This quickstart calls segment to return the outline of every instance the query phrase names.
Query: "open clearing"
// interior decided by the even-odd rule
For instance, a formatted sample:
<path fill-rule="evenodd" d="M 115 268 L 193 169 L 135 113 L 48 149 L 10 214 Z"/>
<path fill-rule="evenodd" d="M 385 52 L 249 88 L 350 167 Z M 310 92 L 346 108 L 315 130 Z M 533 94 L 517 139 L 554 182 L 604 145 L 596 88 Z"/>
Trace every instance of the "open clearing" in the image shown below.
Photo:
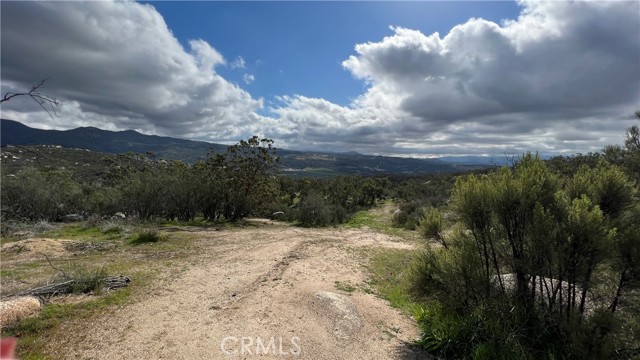
<path fill-rule="evenodd" d="M 65 320 L 47 341 L 44 352 L 54 358 L 99 359 L 195 359 L 254 358 L 258 357 L 320 359 L 399 359 L 426 358 L 410 344 L 419 336 L 415 321 L 374 294 L 368 283 L 367 253 L 388 249 L 414 249 L 415 242 L 383 234 L 367 228 L 350 228 L 304 229 L 286 224 L 257 219 L 250 220 L 245 228 L 206 229 L 194 227 L 167 228 L 163 231 L 171 236 L 185 234 L 191 239 L 188 243 L 188 256 L 177 256 L 153 281 L 152 286 L 145 286 L 123 305 L 110 307 L 88 318 Z M 24 261 L 20 252 L 11 260 L 17 263 Z M 64 256 L 61 245 L 52 256 Z"/>

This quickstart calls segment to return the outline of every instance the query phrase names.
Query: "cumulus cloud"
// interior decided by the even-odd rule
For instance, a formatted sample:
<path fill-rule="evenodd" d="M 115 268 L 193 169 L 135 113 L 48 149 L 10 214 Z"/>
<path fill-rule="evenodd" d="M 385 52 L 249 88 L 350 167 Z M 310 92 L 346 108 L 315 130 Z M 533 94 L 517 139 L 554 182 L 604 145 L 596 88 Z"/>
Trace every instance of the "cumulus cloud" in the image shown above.
<path fill-rule="evenodd" d="M 393 34 L 380 41 L 355 45 L 355 53 L 342 63 L 343 67 L 370 85 L 367 92 L 354 103 L 359 107 L 367 106 L 388 107 L 407 112 L 407 117 L 397 119 L 396 124 L 414 123 L 417 128 L 424 128 L 423 139 L 461 142 L 479 150 L 486 136 L 489 144 L 508 144 L 515 138 L 523 149 L 556 151 L 573 150 L 576 141 L 583 140 L 582 149 L 594 150 L 608 142 L 617 142 L 621 132 L 629 123 L 622 121 L 638 104 L 640 97 L 640 45 L 636 35 L 640 33 L 639 6 L 638 2 L 538 2 L 522 1 L 523 10 L 518 19 L 499 24 L 481 19 L 472 19 L 455 27 L 443 37 L 436 33 L 427 36 L 416 30 L 392 27 Z M 598 122 L 608 122 L 608 128 L 594 127 Z M 574 133 L 570 140 L 562 135 L 567 132 Z"/>
<path fill-rule="evenodd" d="M 354 54 L 342 63 L 343 67 L 368 85 L 367 91 L 346 108 L 301 96 L 290 99 L 275 111 L 282 118 L 300 125 L 304 132 L 300 139 L 311 140 L 317 147 L 336 146 L 342 149 L 351 147 L 375 153 L 420 154 L 495 154 L 539 151 L 545 153 L 597 151 L 605 145 L 619 142 L 640 97 L 640 44 L 636 35 L 640 33 L 639 4 L 635 2 L 523 2 L 520 18 L 500 24 L 481 19 L 472 19 L 453 28 L 443 36 L 437 33 L 426 35 L 417 30 L 391 26 L 393 34 L 377 42 L 356 44 Z"/>
<path fill-rule="evenodd" d="M 61 118 L 49 119 L 30 104 L 7 103 L 3 110 L 5 116 L 24 120 L 27 124 L 51 127 L 72 127 L 86 125 L 123 129 L 130 128 L 152 133 L 201 138 L 239 135 L 228 129 L 236 129 L 263 106 L 262 99 L 255 99 L 246 91 L 226 80 L 216 73 L 216 67 L 225 63 L 224 57 L 207 42 L 197 39 L 188 42 L 188 47 L 184 48 L 169 30 L 161 15 L 152 6 L 131 2 L 10 2 L 2 5 L 2 92 L 17 88 L 26 88 L 43 78 L 47 78 L 46 91 L 64 100 L 66 105 L 59 110 Z"/>
<path fill-rule="evenodd" d="M 522 1 L 520 17 L 500 24 L 482 19 L 471 19 L 443 34 L 428 34 L 399 26 L 390 27 L 390 35 L 380 40 L 355 45 L 355 53 L 341 62 L 344 69 L 366 85 L 366 90 L 346 107 L 302 94 L 281 94 L 265 109 L 264 102 L 217 74 L 216 67 L 224 65 L 243 70 L 246 61 L 240 56 L 229 63 L 210 43 L 194 38 L 183 48 L 154 7 L 131 2 L 7 2 L 2 4 L 2 90 L 23 89 L 48 76 L 47 90 L 66 101 L 55 123 L 34 104 L 16 101 L 3 109 L 3 116 L 46 128 L 86 126 L 120 129 L 131 128 L 153 133 L 208 140 L 234 140 L 254 134 L 273 137 L 281 147 L 327 150 L 353 150 L 375 154 L 497 154 L 536 151 L 549 153 L 599 150 L 605 144 L 620 142 L 625 128 L 631 124 L 630 115 L 640 104 L 639 2 Z M 246 72 L 242 79 L 247 85 L 256 79 Z"/>

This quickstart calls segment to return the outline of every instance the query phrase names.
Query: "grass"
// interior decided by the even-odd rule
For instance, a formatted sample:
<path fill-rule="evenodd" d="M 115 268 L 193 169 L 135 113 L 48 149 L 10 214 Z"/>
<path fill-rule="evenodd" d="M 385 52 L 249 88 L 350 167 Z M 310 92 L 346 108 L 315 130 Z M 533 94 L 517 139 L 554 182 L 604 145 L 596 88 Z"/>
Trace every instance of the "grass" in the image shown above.
<path fill-rule="evenodd" d="M 380 249 L 371 253 L 367 267 L 371 275 L 371 279 L 368 283 L 375 291 L 378 295 L 389 302 L 391 306 L 399 309 L 408 314 L 413 316 L 420 307 L 419 303 L 413 300 L 409 294 L 409 288 L 412 278 L 411 264 L 414 262 L 418 255 L 418 251 L 412 250 Z"/>
<path fill-rule="evenodd" d="M 12 242 L 16 242 L 25 238 L 39 236 L 43 233 L 56 229 L 60 225 L 43 221 L 39 221 L 35 223 L 28 223 L 3 219 L 0 222 L 1 237 L 0 235 L 0 244 L 3 244 Z"/>
<path fill-rule="evenodd" d="M 3 329 L 3 336 L 11 336 L 19 338 L 17 350 L 20 359 L 26 360 L 33 359 L 44 359 L 48 358 L 46 348 L 50 340 L 48 335 L 54 333 L 59 330 L 62 324 L 70 320 L 88 320 L 100 313 L 116 306 L 120 306 L 125 304 L 130 300 L 132 293 L 132 288 L 126 288 L 111 293 L 105 296 L 90 301 L 74 304 L 54 304 L 46 305 L 38 316 L 28 318 L 13 326 Z"/>
<path fill-rule="evenodd" d="M 380 223 L 380 217 L 374 214 L 369 211 L 360 211 L 355 214 L 346 224 L 346 226 L 359 228 L 360 227 L 367 226 L 371 228 L 374 228 L 382 226 Z"/>
<path fill-rule="evenodd" d="M 147 243 L 156 243 L 164 240 L 166 236 L 163 236 L 155 230 L 143 230 L 138 233 L 131 239 L 129 243 L 133 245 L 139 245 Z"/>
<path fill-rule="evenodd" d="M 191 226 L 207 228 L 212 227 L 219 226 L 223 223 L 219 222 L 214 222 L 208 221 L 204 218 L 200 217 L 190 221 L 185 222 L 176 220 L 167 220 L 161 221 L 158 225 L 161 227 L 188 226 Z"/>
<path fill-rule="evenodd" d="M 388 235 L 402 238 L 408 240 L 415 237 L 415 233 L 401 228 L 393 227 L 391 221 L 392 214 L 389 212 L 396 206 L 390 201 L 386 201 L 384 204 L 373 209 L 360 211 L 353 215 L 349 221 L 344 226 L 356 228 L 367 227 L 371 229 Z"/>
<path fill-rule="evenodd" d="M 335 285 L 336 289 L 344 292 L 351 293 L 355 292 L 357 289 L 357 288 L 348 282 L 345 282 L 335 281 Z"/>
<path fill-rule="evenodd" d="M 81 341 L 84 333 L 81 329 L 70 338 L 67 328 L 82 329 L 93 320 L 102 314 L 145 295 L 157 283 L 156 279 L 165 277 L 168 272 L 174 273 L 180 272 L 191 265 L 185 259 L 195 251 L 190 245 L 195 236 L 184 232 L 176 232 L 168 233 L 141 228 L 132 236 L 120 228 L 120 224 L 97 224 L 93 227 L 87 227 L 81 223 L 64 225 L 57 229 L 49 231 L 45 237 L 71 239 L 77 242 L 111 242 L 115 245 L 103 251 L 70 252 L 49 258 L 53 265 L 63 270 L 71 277 L 83 277 L 82 287 L 75 290 L 80 293 L 90 292 L 98 296 L 84 297 L 81 303 L 71 304 L 56 303 L 45 305 L 39 316 L 26 319 L 10 327 L 2 329 L 2 336 L 15 336 L 19 338 L 17 353 L 19 359 L 43 359 L 56 357 L 55 353 L 64 354 L 65 343 Z M 51 267 L 44 257 L 28 253 L 3 254 L 3 261 L 0 265 L 0 274 L 4 282 L 23 284 L 22 287 L 33 287 L 58 279 L 62 273 Z M 127 275 L 133 280 L 128 287 L 100 295 L 101 283 L 94 281 L 102 276 Z M 127 246 L 127 241 L 134 240 L 140 241 L 141 237 L 143 242 L 159 240 L 151 246 Z M 16 256 L 20 256 L 19 261 L 12 261 Z"/>
<path fill-rule="evenodd" d="M 415 250 L 387 249 L 380 248 L 373 250 L 360 250 L 361 255 L 366 261 L 366 266 L 370 274 L 370 280 L 361 286 L 364 293 L 374 293 L 386 300 L 393 306 L 412 316 L 420 309 L 420 304 L 413 300 L 409 294 L 409 288 L 412 281 L 412 264 L 419 255 L 419 251 Z M 410 241 L 415 242 L 415 232 L 393 227 L 391 223 L 391 210 L 395 208 L 394 204 L 389 200 L 377 208 L 356 213 L 345 226 L 357 228 L 366 226 L 373 230 Z"/>
<path fill-rule="evenodd" d="M 115 225 L 105 227 L 102 229 L 98 227 L 87 227 L 80 223 L 76 224 L 69 224 L 43 233 L 41 236 L 51 238 L 61 238 L 77 240 L 104 241 L 115 240 L 120 239 L 125 231 L 124 228 L 120 228 Z"/>

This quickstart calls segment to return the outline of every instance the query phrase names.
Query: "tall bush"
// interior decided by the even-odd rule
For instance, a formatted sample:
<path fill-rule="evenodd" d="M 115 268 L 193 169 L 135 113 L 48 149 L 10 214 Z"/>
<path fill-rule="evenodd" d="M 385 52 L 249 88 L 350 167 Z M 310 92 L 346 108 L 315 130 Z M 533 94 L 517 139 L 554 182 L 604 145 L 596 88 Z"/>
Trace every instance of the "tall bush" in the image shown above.
<path fill-rule="evenodd" d="M 498 336 L 506 336 L 508 331 L 516 331 L 510 338 L 514 347 L 528 356 L 551 350 L 555 355 L 576 358 L 574 350 L 584 345 L 598 354 L 607 353 L 615 325 L 616 304 L 637 285 L 638 274 L 631 262 L 637 260 L 637 232 L 630 229 L 629 218 L 635 216 L 634 204 L 635 190 L 633 184 L 619 168 L 603 163 L 594 168 L 581 168 L 573 178 L 563 178 L 550 171 L 538 156 L 527 154 L 512 168 L 505 167 L 487 175 L 459 177 L 453 189 L 451 203 L 461 225 L 447 240 L 449 247 L 428 252 L 418 268 L 415 293 L 423 298 L 435 298 L 444 305 L 443 313 L 447 320 L 458 317 L 460 322 L 472 327 L 476 344 L 473 351 L 479 354 L 492 353 Z M 437 216 L 431 211 L 425 232 L 437 234 Z M 619 286 L 613 288 L 606 279 L 619 279 Z M 536 335 L 540 330 L 553 335 L 550 339 Z M 433 341 L 433 332 L 425 330 L 425 340 Z M 597 337 L 576 335 L 597 333 Z M 472 352 L 466 352 L 463 357 L 472 356 Z M 558 345 L 567 340 L 568 346 Z"/>

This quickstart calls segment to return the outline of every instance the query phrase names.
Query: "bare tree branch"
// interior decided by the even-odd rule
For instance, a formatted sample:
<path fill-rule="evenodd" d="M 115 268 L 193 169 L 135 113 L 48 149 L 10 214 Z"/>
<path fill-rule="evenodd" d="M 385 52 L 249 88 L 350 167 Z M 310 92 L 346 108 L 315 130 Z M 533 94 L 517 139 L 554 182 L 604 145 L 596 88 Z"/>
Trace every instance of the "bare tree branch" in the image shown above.
<path fill-rule="evenodd" d="M 70 279 L 70 277 L 61 269 L 56 267 L 52 264 L 50 260 L 46 254 L 43 254 L 51 267 L 56 270 L 62 273 L 63 275 L 66 279 Z"/>
<path fill-rule="evenodd" d="M 0 98 L 0 103 L 7 101 L 19 96 L 28 96 L 37 103 L 47 112 L 49 116 L 53 119 L 52 115 L 45 105 L 46 103 L 51 107 L 51 111 L 58 117 L 55 107 L 61 103 L 59 99 L 49 96 L 38 91 L 43 86 L 47 79 L 45 78 L 37 84 L 32 86 L 28 92 L 15 93 L 11 92 L 7 92 L 1 100 Z"/>

